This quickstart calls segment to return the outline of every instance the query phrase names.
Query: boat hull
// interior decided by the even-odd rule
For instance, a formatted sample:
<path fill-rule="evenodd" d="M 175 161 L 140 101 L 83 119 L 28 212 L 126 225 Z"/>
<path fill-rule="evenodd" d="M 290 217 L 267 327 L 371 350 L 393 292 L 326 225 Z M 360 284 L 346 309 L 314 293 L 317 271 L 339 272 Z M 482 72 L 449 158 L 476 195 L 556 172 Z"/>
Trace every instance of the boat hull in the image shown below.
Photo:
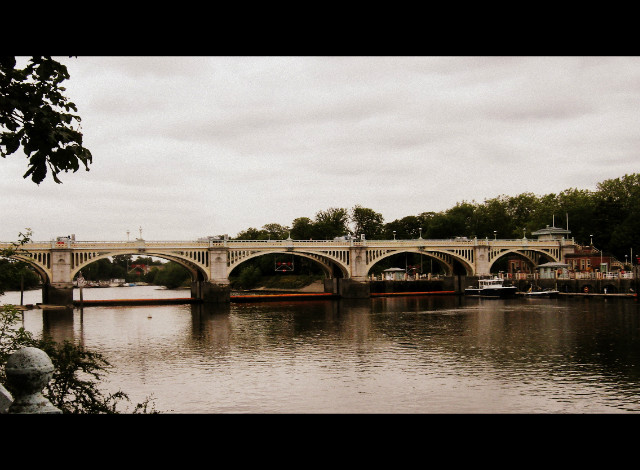
<path fill-rule="evenodd" d="M 486 297 L 495 298 L 508 298 L 516 296 L 517 289 L 514 285 L 513 287 L 506 287 L 484 288 L 469 288 L 465 289 L 465 295 Z"/>
<path fill-rule="evenodd" d="M 531 298 L 535 298 L 539 297 L 548 298 L 558 297 L 559 293 L 559 291 L 555 290 L 553 291 L 547 291 L 529 292 L 525 293 L 525 296 Z"/>
<path fill-rule="evenodd" d="M 516 287 L 501 287 L 499 288 L 487 288 L 481 289 L 479 295 L 483 297 L 500 298 L 507 298 L 514 297 L 516 293 L 517 289 Z"/>

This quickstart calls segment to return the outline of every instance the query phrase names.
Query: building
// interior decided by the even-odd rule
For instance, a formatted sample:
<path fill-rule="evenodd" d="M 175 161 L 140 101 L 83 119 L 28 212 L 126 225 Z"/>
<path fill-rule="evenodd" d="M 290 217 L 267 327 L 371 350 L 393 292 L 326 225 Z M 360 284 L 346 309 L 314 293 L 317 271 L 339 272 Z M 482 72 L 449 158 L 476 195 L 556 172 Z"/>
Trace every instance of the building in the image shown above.
<path fill-rule="evenodd" d="M 608 272 L 614 269 L 619 269 L 623 267 L 617 259 L 609 255 L 604 255 L 603 252 L 591 245 L 583 247 L 576 247 L 575 253 L 566 255 L 565 260 L 568 265 L 570 270 L 576 272 Z"/>
<path fill-rule="evenodd" d="M 555 279 L 560 278 L 569 279 L 569 265 L 565 263 L 553 262 L 549 262 L 537 266 L 536 268 L 538 271 L 540 279 Z"/>
<path fill-rule="evenodd" d="M 551 227 L 547 225 L 546 228 L 537 231 L 532 233 L 532 236 L 536 236 L 540 240 L 558 240 L 568 238 L 570 231 L 567 229 L 558 228 L 554 226 Z"/>
<path fill-rule="evenodd" d="M 384 277 L 383 275 L 384 280 L 388 280 L 401 281 L 405 279 L 405 270 L 400 268 L 389 268 L 383 271 L 384 275 Z"/>

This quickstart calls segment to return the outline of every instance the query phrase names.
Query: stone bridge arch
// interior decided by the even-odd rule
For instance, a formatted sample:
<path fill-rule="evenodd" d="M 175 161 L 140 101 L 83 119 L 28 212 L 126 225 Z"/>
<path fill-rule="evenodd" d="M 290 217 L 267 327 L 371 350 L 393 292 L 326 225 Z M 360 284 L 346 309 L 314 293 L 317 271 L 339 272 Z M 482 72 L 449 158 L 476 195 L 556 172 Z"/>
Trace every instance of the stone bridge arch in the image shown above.
<path fill-rule="evenodd" d="M 51 262 L 49 253 L 39 253 L 35 254 L 22 252 L 17 252 L 16 254 L 10 255 L 7 258 L 13 259 L 25 262 L 31 266 L 41 278 L 43 284 L 50 284 L 52 276 L 51 271 Z"/>
<path fill-rule="evenodd" d="M 545 261 L 558 262 L 561 260 L 560 248 L 555 248 L 537 249 L 533 248 L 529 249 L 505 248 L 495 248 L 488 251 L 489 271 L 497 261 L 511 254 L 516 255 L 528 261 L 533 268 L 540 264 L 541 257 L 545 259 Z"/>
<path fill-rule="evenodd" d="M 472 275 L 474 271 L 472 262 L 474 254 L 472 249 L 464 249 L 442 250 L 420 247 L 415 248 L 403 247 L 396 249 L 368 249 L 366 259 L 366 271 L 368 275 L 374 265 L 385 259 L 398 254 L 405 253 L 412 253 L 424 255 L 437 261 L 443 268 L 447 276 L 453 275 L 454 269 L 454 261 L 458 261 L 465 270 L 467 275 Z"/>
<path fill-rule="evenodd" d="M 321 267 L 328 279 L 334 277 L 334 267 L 338 269 L 343 278 L 350 278 L 349 267 L 344 257 L 337 253 L 322 253 L 310 251 L 280 249 L 266 251 L 238 250 L 231 250 L 228 255 L 227 272 L 227 277 L 244 262 L 263 256 L 273 254 L 287 254 L 302 257 L 314 261 Z"/>
<path fill-rule="evenodd" d="M 142 252 L 133 248 L 132 250 L 124 250 L 97 252 L 95 251 L 81 251 L 72 253 L 71 260 L 70 276 L 72 280 L 83 269 L 94 262 L 114 256 L 121 255 L 134 255 L 149 257 L 156 257 L 176 262 L 188 270 L 191 275 L 193 281 L 205 281 L 209 280 L 209 274 L 206 268 L 207 262 L 206 257 L 195 255 L 191 252 L 167 252 L 159 250 L 146 250 Z"/>

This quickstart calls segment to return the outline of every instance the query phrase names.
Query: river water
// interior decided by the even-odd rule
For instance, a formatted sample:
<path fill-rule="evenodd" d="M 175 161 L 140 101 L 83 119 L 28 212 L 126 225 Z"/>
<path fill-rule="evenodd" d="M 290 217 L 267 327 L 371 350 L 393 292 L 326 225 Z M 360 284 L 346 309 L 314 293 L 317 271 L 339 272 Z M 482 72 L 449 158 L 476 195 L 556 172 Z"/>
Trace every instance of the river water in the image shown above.
<path fill-rule="evenodd" d="M 156 410 L 165 413 L 391 413 L 508 414 L 519 413 L 640 413 L 640 308 L 636 300 L 609 298 L 510 299 L 506 300 L 440 296 L 406 296 L 351 300 L 292 301 L 230 304 L 211 308 L 200 305 L 89 307 L 68 311 L 32 309 L 24 312 L 24 327 L 38 337 L 46 335 L 58 341 L 70 339 L 104 355 L 113 367 L 100 385 L 107 391 L 124 390 L 135 404 L 151 396 Z M 84 299 L 189 297 L 189 291 L 162 290 L 149 286 L 84 290 Z M 40 291 L 25 292 L 24 304 L 41 302 Z M 20 304 L 20 292 L 8 292 L 0 302 Z"/>

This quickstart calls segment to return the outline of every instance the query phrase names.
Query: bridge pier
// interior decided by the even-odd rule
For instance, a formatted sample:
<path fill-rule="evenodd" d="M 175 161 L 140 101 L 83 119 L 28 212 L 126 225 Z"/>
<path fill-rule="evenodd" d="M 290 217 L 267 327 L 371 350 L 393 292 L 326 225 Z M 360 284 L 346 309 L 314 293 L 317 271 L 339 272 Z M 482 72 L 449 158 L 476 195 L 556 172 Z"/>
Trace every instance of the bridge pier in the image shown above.
<path fill-rule="evenodd" d="M 57 283 L 55 284 L 44 284 L 42 288 L 42 294 L 43 304 L 46 304 L 60 306 L 73 306 L 73 283 Z"/>
<path fill-rule="evenodd" d="M 343 298 L 355 299 L 368 298 L 370 297 L 370 284 L 368 280 L 362 281 L 351 279 L 337 278 L 337 293 Z"/>
<path fill-rule="evenodd" d="M 219 283 L 207 281 L 196 281 L 192 283 L 192 297 L 200 299 L 205 303 L 209 303 L 213 304 L 220 303 L 230 303 L 230 284 Z"/>

